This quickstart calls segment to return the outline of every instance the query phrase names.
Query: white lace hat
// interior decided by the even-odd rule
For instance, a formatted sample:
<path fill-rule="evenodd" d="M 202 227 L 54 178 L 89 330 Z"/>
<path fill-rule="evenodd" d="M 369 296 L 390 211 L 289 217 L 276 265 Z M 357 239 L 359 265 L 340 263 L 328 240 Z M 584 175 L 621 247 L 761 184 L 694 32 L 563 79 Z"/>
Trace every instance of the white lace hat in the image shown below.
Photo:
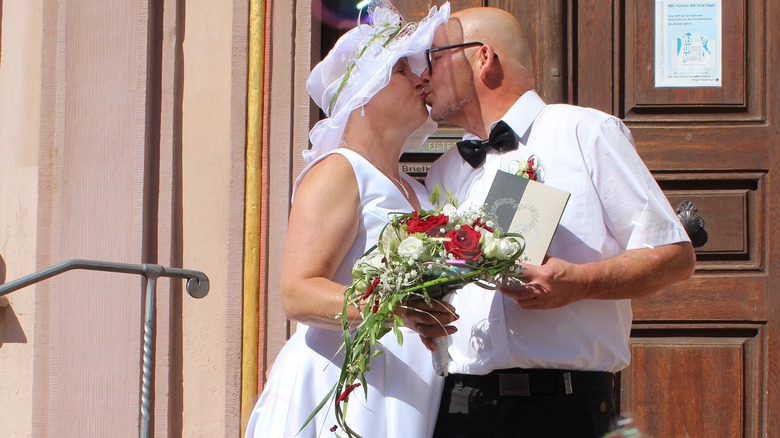
<path fill-rule="evenodd" d="M 433 6 L 426 17 L 417 23 L 406 23 L 388 0 L 374 0 L 368 8 L 370 24 L 361 24 L 343 35 L 324 59 L 314 67 L 307 82 L 307 89 L 314 102 L 323 110 L 327 117 L 317 123 L 310 132 L 311 149 L 303 152 L 305 161 L 310 164 L 318 157 L 340 145 L 347 119 L 353 110 L 367 103 L 374 95 L 388 84 L 394 64 L 403 57 L 408 58 L 412 71 L 419 76 L 427 66 L 424 51 L 430 47 L 436 28 L 448 20 L 450 11 L 449 2 L 444 3 L 440 8 Z M 407 140 L 406 147 L 413 143 L 419 145 L 434 131 L 436 126 L 430 119 Z"/>

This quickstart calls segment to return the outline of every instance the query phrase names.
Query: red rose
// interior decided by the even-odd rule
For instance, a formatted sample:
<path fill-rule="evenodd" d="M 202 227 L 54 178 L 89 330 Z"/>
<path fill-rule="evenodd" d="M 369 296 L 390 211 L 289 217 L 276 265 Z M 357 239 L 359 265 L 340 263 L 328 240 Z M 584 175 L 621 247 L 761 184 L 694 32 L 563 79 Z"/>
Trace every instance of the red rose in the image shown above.
<path fill-rule="evenodd" d="M 415 211 L 406 221 L 406 229 L 409 234 L 418 233 L 427 233 L 431 235 L 438 235 L 438 228 L 447 224 L 450 218 L 444 214 L 432 215 L 425 217 L 420 217 L 419 213 Z"/>
<path fill-rule="evenodd" d="M 452 230 L 445 235 L 451 240 L 444 242 L 445 250 L 457 258 L 469 262 L 476 262 L 483 255 L 480 246 L 480 242 L 481 234 L 468 225 L 464 225 L 457 229 Z"/>

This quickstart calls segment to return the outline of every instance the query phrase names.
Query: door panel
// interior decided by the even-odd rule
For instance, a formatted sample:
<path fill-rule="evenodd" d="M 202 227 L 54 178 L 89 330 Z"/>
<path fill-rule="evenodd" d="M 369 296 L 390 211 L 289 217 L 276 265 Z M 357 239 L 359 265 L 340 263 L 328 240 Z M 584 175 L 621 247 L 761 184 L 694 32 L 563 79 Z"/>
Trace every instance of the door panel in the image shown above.
<path fill-rule="evenodd" d="M 679 326 L 672 329 L 663 325 L 635 330 L 631 350 L 633 363 L 621 373 L 622 392 L 621 409 L 624 415 L 631 416 L 639 429 L 651 436 L 662 437 L 719 437 L 758 436 L 760 413 L 754 403 L 762 398 L 759 390 L 761 386 L 760 363 L 764 330 L 761 325 L 731 325 L 713 329 L 710 324 Z"/>

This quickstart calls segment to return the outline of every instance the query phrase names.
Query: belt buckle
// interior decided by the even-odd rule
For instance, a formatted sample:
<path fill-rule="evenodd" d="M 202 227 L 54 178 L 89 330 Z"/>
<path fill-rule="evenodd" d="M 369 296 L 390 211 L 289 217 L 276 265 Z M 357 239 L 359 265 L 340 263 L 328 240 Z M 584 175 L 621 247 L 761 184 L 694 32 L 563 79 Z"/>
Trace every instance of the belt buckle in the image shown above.
<path fill-rule="evenodd" d="M 498 373 L 499 381 L 499 396 L 531 396 L 529 381 L 529 374 L 506 374 Z"/>

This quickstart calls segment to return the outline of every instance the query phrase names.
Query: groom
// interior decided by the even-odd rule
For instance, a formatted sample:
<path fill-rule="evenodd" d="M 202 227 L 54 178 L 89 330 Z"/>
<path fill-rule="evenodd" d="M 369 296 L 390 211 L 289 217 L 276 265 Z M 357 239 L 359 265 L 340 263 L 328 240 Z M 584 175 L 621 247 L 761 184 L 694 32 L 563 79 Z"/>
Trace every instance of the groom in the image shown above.
<path fill-rule="evenodd" d="M 448 22 L 437 29 L 429 55 L 429 68 L 423 77 L 433 120 L 458 125 L 467 131 L 465 139 L 480 140 L 499 136 L 490 129 L 507 126 L 512 140 L 508 146 L 464 141 L 435 161 L 425 181 L 429 189 L 439 184 L 452 191 L 462 206 L 482 203 L 498 170 L 506 171 L 535 156 L 538 181 L 572 193 L 545 262 L 540 266 L 525 265 L 523 283 L 489 293 L 477 286 L 467 286 L 452 297 L 453 312 L 437 307 L 438 321 L 420 312 L 406 316 L 407 325 L 417 330 L 430 349 L 430 339 L 458 329 L 450 338 L 450 365 L 434 437 L 511 436 L 601 436 L 616 427 L 615 374 L 627 366 L 630 359 L 628 344 L 632 319 L 630 299 L 644 297 L 692 276 L 696 260 L 691 244 L 676 215 L 636 151 L 629 131 L 619 119 L 596 110 L 567 105 L 546 105 L 534 90 L 532 57 L 520 25 L 510 13 L 494 8 L 473 8 L 454 13 Z"/>

